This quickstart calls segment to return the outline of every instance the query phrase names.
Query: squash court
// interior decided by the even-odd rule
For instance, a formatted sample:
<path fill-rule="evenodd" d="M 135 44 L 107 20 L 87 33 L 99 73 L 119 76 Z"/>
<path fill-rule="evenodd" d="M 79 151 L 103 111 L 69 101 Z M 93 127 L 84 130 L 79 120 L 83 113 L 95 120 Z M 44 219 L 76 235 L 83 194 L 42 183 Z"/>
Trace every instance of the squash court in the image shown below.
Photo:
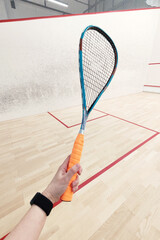
<path fill-rule="evenodd" d="M 0 62 L 1 88 L 0 141 L 0 237 L 2 238 L 11 231 L 29 209 L 29 203 L 36 192 L 42 192 L 53 177 L 62 162 L 71 153 L 74 141 L 80 127 L 82 110 L 78 63 L 78 51 L 79 37 L 84 28 L 91 23 L 102 27 L 113 38 L 118 50 L 119 58 L 117 70 L 111 84 L 97 104 L 91 113 L 87 122 L 84 140 L 85 142 L 81 160 L 83 170 L 78 191 L 74 194 L 72 202 L 57 202 L 48 218 L 40 236 L 39 240 L 76 240 L 160 240 L 160 107 L 160 85 L 159 78 L 160 74 L 159 55 L 160 49 L 159 45 L 160 35 L 158 29 L 160 25 L 160 9 L 156 8 L 130 10 L 76 15 L 22 20 L 0 20 L 0 28 L 1 42 L 0 51 L 2 55 Z M 74 28 L 74 36 L 70 37 Z M 115 28 L 118 20 L 120 25 Z"/>

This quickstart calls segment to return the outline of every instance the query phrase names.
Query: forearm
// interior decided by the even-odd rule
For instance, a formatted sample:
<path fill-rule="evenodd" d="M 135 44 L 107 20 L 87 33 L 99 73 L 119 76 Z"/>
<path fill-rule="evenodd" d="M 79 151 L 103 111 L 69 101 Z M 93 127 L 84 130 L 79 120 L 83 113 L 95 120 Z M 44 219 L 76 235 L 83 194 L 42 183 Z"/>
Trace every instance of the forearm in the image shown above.
<path fill-rule="evenodd" d="M 38 240 L 40 234 L 42 230 L 45 223 L 47 217 L 45 212 L 37 206 L 35 205 L 33 205 L 26 214 L 20 222 L 15 228 L 5 239 L 6 240 Z"/>

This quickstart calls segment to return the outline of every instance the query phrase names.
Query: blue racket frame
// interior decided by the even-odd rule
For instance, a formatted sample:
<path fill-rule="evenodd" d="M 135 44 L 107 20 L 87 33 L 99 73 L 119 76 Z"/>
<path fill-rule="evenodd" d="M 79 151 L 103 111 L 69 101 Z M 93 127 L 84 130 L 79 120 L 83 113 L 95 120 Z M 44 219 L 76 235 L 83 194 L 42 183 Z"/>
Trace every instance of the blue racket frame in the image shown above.
<path fill-rule="evenodd" d="M 96 26 L 90 25 L 89 26 L 85 28 L 81 35 L 79 47 L 79 69 L 81 86 L 82 102 L 82 121 L 79 133 L 85 134 L 84 133 L 84 132 L 87 120 L 90 113 L 98 101 L 101 96 L 104 92 L 111 82 L 112 80 L 117 67 L 118 61 L 118 53 L 115 45 L 112 39 L 100 28 Z M 113 48 L 115 55 L 115 63 L 113 71 L 109 79 L 104 87 L 89 109 L 87 112 L 86 106 L 86 102 L 85 87 L 84 82 L 83 67 L 83 63 L 82 48 L 82 44 L 84 36 L 86 32 L 86 31 L 94 29 L 99 32 L 109 41 Z"/>

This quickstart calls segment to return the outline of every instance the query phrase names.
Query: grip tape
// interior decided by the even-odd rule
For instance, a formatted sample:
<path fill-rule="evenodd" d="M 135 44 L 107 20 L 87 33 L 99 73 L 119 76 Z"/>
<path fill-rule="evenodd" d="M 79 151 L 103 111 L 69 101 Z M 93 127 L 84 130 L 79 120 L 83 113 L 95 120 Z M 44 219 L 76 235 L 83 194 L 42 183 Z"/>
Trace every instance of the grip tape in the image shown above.
<path fill-rule="evenodd" d="M 74 144 L 70 158 L 67 171 L 76 164 L 80 162 L 82 152 L 84 143 L 84 135 L 80 133 L 77 136 L 76 140 L 75 140 Z M 66 201 L 68 202 L 72 200 L 73 194 L 72 188 L 71 186 L 72 182 L 76 179 L 77 175 L 77 174 L 78 173 L 74 174 L 70 181 L 68 186 L 66 190 L 62 196 L 61 195 L 61 199 L 62 201 Z"/>

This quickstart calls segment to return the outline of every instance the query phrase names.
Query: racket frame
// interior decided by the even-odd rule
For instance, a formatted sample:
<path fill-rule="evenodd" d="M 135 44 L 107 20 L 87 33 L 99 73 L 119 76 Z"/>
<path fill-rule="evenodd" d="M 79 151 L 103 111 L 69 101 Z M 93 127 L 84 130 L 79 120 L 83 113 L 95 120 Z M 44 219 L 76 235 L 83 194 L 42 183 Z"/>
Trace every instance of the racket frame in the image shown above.
<path fill-rule="evenodd" d="M 113 77 L 117 67 L 118 61 L 118 53 L 115 45 L 113 41 L 101 28 L 91 25 L 87 26 L 83 32 L 82 32 L 79 45 L 79 66 L 80 80 L 81 86 L 82 104 L 82 120 L 80 129 L 79 133 L 84 134 L 86 124 L 88 117 L 90 113 L 91 112 L 101 96 L 109 85 Z M 85 88 L 83 70 L 83 62 L 82 47 L 83 39 L 86 32 L 86 31 L 90 31 L 88 30 L 95 30 L 102 34 L 110 43 L 114 51 L 115 55 L 115 63 L 112 74 L 104 87 L 95 100 L 92 104 L 88 111 L 87 112 L 86 105 L 86 101 Z"/>

